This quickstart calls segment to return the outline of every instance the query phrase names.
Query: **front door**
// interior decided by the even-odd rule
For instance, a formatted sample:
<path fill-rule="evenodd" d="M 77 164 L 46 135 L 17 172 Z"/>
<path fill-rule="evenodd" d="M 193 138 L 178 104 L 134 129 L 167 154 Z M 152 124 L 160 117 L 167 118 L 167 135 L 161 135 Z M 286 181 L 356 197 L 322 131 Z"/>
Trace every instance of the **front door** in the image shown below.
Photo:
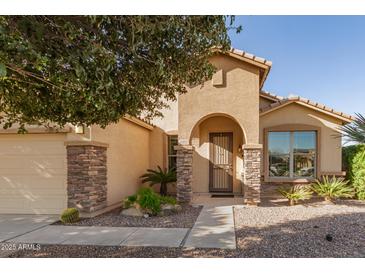
<path fill-rule="evenodd" d="M 233 155 L 233 132 L 225 132 L 223 133 L 209 133 L 210 145 L 210 151 L 209 184 L 209 188 L 210 192 L 232 192 L 233 186 Z"/>

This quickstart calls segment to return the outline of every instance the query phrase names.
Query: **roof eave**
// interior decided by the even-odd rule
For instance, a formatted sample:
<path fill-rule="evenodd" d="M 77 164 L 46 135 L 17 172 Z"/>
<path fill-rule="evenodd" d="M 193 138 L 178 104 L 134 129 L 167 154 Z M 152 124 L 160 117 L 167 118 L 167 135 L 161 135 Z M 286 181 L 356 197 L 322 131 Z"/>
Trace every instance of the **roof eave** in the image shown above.
<path fill-rule="evenodd" d="M 262 88 L 267 77 L 270 71 L 272 64 L 272 62 L 263 58 L 259 57 L 256 56 L 240 50 L 234 49 L 233 48 L 229 51 L 222 51 L 221 49 L 217 48 L 213 48 L 213 52 L 215 53 L 219 53 L 227 55 L 231 57 L 250 64 L 257 67 L 263 72 L 261 77 L 261 72 L 260 75 L 260 79 L 259 86 L 260 84 L 260 89 Z"/>
<path fill-rule="evenodd" d="M 284 102 L 280 101 L 277 102 L 278 105 L 274 107 L 267 109 L 268 110 L 263 109 L 260 114 L 260 117 L 264 116 L 272 112 L 282 108 L 288 105 L 295 103 L 314 110 L 325 114 L 333 117 L 344 122 L 345 124 L 353 122 L 353 118 L 350 116 L 346 117 L 342 115 L 340 115 L 332 111 L 330 111 L 325 108 L 324 109 L 316 107 L 301 101 L 291 101 L 289 100 Z"/>

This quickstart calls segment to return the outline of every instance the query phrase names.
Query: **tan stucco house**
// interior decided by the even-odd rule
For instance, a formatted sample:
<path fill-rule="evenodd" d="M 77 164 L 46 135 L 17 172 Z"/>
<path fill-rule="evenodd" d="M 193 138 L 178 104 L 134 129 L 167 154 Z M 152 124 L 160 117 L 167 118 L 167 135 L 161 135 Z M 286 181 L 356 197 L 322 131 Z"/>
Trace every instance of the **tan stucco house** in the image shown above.
<path fill-rule="evenodd" d="M 352 117 L 301 97 L 283 98 L 261 90 L 270 71 L 271 62 L 241 51 L 233 49 L 225 54 L 217 52 L 210 60 L 218 69 L 212 79 L 199 86 L 188 87 L 188 93 L 178 96 L 178 101 L 170 103 L 170 108 L 162 110 L 164 118 L 155 119 L 149 123 L 132 117 L 122 118 L 119 123 L 111 125 L 104 129 L 95 126 L 84 128 L 70 126 L 54 133 L 43 127 L 29 127 L 27 135 L 18 135 L 15 130 L 1 130 L 0 138 L 0 213 L 59 213 L 66 207 L 76 206 L 84 212 L 101 212 L 119 204 L 122 198 L 135 192 L 140 186 L 140 176 L 149 168 L 155 168 L 159 165 L 165 168 L 176 168 L 178 181 L 175 188 L 170 188 L 171 193 L 176 191 L 178 200 L 188 202 L 196 195 L 226 194 L 243 195 L 245 203 L 258 204 L 262 197 L 273 195 L 278 185 L 290 183 L 308 183 L 323 175 L 341 175 L 341 138 L 336 137 L 340 126 L 352 121 Z"/>

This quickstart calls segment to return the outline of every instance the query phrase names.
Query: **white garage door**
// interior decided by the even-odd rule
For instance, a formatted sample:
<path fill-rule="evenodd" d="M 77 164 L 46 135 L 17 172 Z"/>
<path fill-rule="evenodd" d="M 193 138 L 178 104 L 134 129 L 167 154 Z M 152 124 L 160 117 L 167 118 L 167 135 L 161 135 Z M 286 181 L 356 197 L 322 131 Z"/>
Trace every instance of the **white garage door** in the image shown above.
<path fill-rule="evenodd" d="M 66 179 L 67 173 L 66 150 L 64 144 L 65 138 L 65 134 L 28 134 L 24 135 L 12 134 L 0 134 L 0 213 L 41 214 L 60 214 L 63 209 L 67 206 L 67 200 Z"/>

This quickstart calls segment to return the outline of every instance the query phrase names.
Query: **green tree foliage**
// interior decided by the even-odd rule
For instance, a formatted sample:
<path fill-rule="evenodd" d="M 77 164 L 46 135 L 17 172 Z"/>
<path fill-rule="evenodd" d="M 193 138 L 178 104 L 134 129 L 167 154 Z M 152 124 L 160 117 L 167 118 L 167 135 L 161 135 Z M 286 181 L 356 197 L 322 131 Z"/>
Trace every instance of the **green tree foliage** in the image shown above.
<path fill-rule="evenodd" d="M 41 123 L 46 125 L 52 122 L 62 126 L 67 123 L 87 125 L 96 124 L 103 127 L 118 120 L 125 114 L 150 118 L 161 115 L 159 111 L 164 105 L 164 99 L 175 100 L 177 94 L 186 92 L 185 84 L 194 85 L 212 77 L 215 68 L 208 62 L 212 47 L 219 47 L 224 51 L 230 48 L 230 40 L 226 30 L 233 28 L 240 32 L 241 27 L 234 27 L 234 17 L 216 16 L 0 16 L 0 122 L 5 129 L 18 122 L 22 130 L 25 124 Z"/>
<path fill-rule="evenodd" d="M 365 201 L 365 145 L 353 145 L 351 146 L 343 147 L 343 160 L 344 168 L 347 172 L 347 177 L 348 179 L 355 189 L 357 198 Z"/>

